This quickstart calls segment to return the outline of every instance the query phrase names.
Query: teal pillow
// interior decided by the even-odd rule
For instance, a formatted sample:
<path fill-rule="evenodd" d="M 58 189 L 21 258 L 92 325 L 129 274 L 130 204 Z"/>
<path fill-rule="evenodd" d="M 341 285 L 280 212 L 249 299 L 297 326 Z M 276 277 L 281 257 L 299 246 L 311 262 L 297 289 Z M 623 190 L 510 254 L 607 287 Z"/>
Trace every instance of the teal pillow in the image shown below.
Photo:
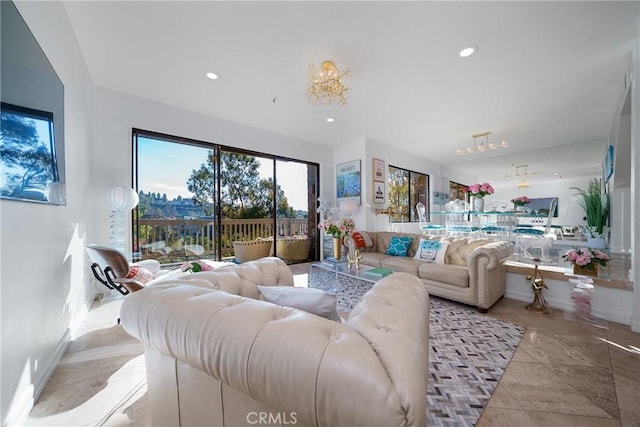
<path fill-rule="evenodd" d="M 408 250 L 410 246 L 413 239 L 412 237 L 401 237 L 393 236 L 386 251 L 386 255 L 397 256 L 408 256 Z"/>

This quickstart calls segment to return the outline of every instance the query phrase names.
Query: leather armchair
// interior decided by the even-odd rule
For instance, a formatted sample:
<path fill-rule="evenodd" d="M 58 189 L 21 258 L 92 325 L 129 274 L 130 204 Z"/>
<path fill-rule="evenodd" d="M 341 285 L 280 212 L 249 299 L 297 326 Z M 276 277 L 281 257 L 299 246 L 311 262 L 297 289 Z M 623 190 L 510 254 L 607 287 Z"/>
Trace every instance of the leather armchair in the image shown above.
<path fill-rule="evenodd" d="M 128 297 L 123 303 L 121 314 L 124 329 L 144 343 L 152 423 L 156 425 L 184 425 L 233 426 L 254 425 L 260 416 L 279 425 L 292 424 L 308 426 L 425 426 L 428 365 L 428 294 L 423 284 L 414 276 L 403 273 L 392 274 L 379 281 L 353 310 L 348 320 L 342 324 L 295 309 L 280 306 L 260 300 L 254 289 L 257 285 L 273 285 L 284 263 L 275 257 L 209 272 L 194 274 L 146 288 Z M 272 269 L 270 274 L 258 274 L 260 269 Z"/>

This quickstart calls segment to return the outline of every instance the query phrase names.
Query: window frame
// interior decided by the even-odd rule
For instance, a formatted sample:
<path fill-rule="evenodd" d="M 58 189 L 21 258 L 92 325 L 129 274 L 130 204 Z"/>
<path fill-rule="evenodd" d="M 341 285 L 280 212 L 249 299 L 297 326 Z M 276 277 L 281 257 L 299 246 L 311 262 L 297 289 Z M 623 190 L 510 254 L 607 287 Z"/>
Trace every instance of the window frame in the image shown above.
<path fill-rule="evenodd" d="M 54 115 L 52 112 L 34 109 L 4 102 L 0 102 L 0 114 L 7 114 L 21 117 L 21 118 L 40 121 L 47 123 L 48 141 L 43 141 L 47 146 L 47 163 L 49 171 L 47 171 L 46 181 L 50 181 L 46 187 L 38 186 L 31 187 L 34 190 L 41 191 L 43 199 L 10 195 L 2 195 L 0 192 L 0 198 L 5 199 L 41 203 L 65 204 L 61 202 L 54 202 L 49 200 L 48 191 L 51 185 L 60 181 L 60 176 L 56 151 L 56 146 L 54 130 Z M 28 187 L 23 187 L 21 191 L 28 191 Z M 0 164 L 4 165 L 4 160 Z M 5 168 L 3 167 L 3 174 Z"/>
<path fill-rule="evenodd" d="M 137 138 L 142 137 L 160 140 L 171 143 L 185 144 L 214 151 L 217 161 L 217 169 L 220 171 L 221 153 L 229 152 L 267 159 L 273 162 L 273 186 L 277 188 L 277 162 L 296 162 L 315 169 L 315 177 L 312 185 L 309 189 L 319 195 L 320 167 L 318 163 L 277 155 L 249 150 L 202 140 L 198 140 L 136 128 L 132 128 L 131 140 L 132 144 L 132 173 L 131 177 L 132 187 L 139 193 L 137 164 L 138 154 Z M 132 225 L 131 229 L 132 247 L 139 247 L 139 236 L 134 235 L 134 230 L 139 229 L 137 207 L 132 210 Z M 222 227 L 222 218 L 219 201 L 214 204 L 216 230 L 220 231 Z M 277 195 L 275 190 L 272 195 L 273 211 L 273 230 L 277 229 L 278 218 L 277 213 Z M 308 218 L 313 218 L 317 227 L 318 216 L 317 205 L 313 204 L 308 207 Z M 215 200 L 220 201 L 221 195 L 221 176 L 218 172 L 215 193 Z M 319 233 L 315 233 L 315 249 L 314 260 L 319 259 Z M 221 252 L 221 239 L 216 240 L 216 249 L 219 259 Z"/>
<path fill-rule="evenodd" d="M 419 222 L 419 218 L 415 209 L 415 205 L 422 200 L 413 200 L 416 193 L 413 189 L 413 176 L 424 177 L 425 183 L 424 201 L 425 209 L 425 220 L 430 222 L 430 178 L 429 174 L 423 173 L 392 165 L 388 165 L 387 185 L 389 188 L 389 197 L 388 208 L 390 211 L 392 202 L 390 194 L 391 196 L 392 186 L 393 188 L 392 179 L 393 174 L 392 169 L 401 171 L 407 174 L 408 187 L 407 192 L 407 205 L 402 207 L 407 209 L 407 215 L 405 216 L 404 214 L 399 217 L 391 212 L 389 214 L 389 221 L 393 223 L 412 223 Z"/>

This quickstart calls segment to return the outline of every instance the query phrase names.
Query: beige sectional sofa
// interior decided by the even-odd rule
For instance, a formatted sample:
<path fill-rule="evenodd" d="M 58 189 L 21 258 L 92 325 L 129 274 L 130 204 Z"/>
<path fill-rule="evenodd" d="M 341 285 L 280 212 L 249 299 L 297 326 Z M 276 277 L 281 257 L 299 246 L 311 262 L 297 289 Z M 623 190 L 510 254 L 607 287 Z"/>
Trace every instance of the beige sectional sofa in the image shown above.
<path fill-rule="evenodd" d="M 426 400 L 428 373 L 429 297 L 421 282 L 413 274 L 395 274 L 378 281 L 342 323 L 264 301 L 257 286 L 293 286 L 293 276 L 288 266 L 280 259 L 271 257 L 205 272 L 184 275 L 145 288 L 128 296 L 122 303 L 121 317 L 124 330 L 144 343 L 151 419 L 153 425 L 189 426 L 247 426 L 259 424 L 309 426 L 425 426 Z"/>
<path fill-rule="evenodd" d="M 376 267 L 388 268 L 396 272 L 405 272 L 419 277 L 431 295 L 442 297 L 478 307 L 479 311 L 485 312 L 498 300 L 504 296 L 506 267 L 504 263 L 513 254 L 513 246 L 510 242 L 467 237 L 455 238 L 440 236 L 390 232 L 367 232 L 373 241 L 373 247 L 359 248 L 362 257 L 361 264 Z M 443 240 L 449 242 L 443 264 L 418 260 L 414 259 L 421 237 L 432 240 Z M 393 236 L 413 237 L 407 256 L 392 256 L 385 253 Z M 344 240 L 352 257 L 356 248 L 352 238 L 348 236 Z"/>

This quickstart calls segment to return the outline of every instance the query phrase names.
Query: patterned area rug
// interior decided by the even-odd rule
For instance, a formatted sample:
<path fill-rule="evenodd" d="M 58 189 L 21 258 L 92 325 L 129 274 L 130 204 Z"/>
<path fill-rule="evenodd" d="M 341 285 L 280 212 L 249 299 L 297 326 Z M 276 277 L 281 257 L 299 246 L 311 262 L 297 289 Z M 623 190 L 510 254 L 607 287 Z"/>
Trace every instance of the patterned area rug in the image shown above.
<path fill-rule="evenodd" d="M 498 320 L 479 313 L 475 309 L 431 296 L 430 301 L 430 340 L 427 426 L 472 426 L 476 424 L 514 353 L 524 333 L 525 328 Z"/>
<path fill-rule="evenodd" d="M 474 426 L 482 413 L 523 336 L 525 328 L 495 319 L 480 313 L 474 308 L 436 297 L 430 295 L 430 340 L 427 426 Z M 350 311 L 372 285 L 364 283 L 357 287 L 347 279 L 340 277 L 337 284 L 335 274 L 312 268 L 308 277 L 300 277 L 299 284 L 307 282 L 309 287 L 337 293 L 339 311 Z"/>

